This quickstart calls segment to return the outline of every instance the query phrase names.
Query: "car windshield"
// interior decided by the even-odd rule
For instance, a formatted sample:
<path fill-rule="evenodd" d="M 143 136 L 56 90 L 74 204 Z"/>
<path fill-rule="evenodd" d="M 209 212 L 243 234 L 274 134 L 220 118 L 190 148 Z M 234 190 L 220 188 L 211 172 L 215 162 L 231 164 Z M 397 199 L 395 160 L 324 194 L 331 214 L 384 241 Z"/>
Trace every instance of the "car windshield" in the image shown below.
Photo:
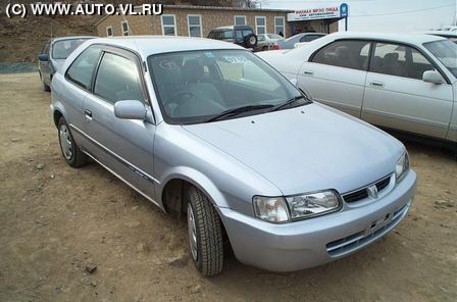
<path fill-rule="evenodd" d="M 56 41 L 53 45 L 52 57 L 55 59 L 65 59 L 81 44 L 87 40 L 88 39 L 70 39 L 66 40 Z"/>
<path fill-rule="evenodd" d="M 425 43 L 424 46 L 426 48 L 437 57 L 438 60 L 445 65 L 448 70 L 457 78 L 457 44 L 453 43 L 448 40 L 440 40 L 442 41 L 437 41 Z"/>
<path fill-rule="evenodd" d="M 225 118 L 233 118 L 248 115 L 264 113 L 296 99 L 303 99 L 298 89 L 284 77 L 252 53 L 244 50 L 201 50 L 160 54 L 149 56 L 148 62 L 158 99 L 165 121 L 172 124 L 187 124 L 207 122 L 218 119 L 222 114 Z M 295 105 L 302 105 L 309 102 L 305 99 Z M 291 107 L 285 105 L 286 109 Z"/>

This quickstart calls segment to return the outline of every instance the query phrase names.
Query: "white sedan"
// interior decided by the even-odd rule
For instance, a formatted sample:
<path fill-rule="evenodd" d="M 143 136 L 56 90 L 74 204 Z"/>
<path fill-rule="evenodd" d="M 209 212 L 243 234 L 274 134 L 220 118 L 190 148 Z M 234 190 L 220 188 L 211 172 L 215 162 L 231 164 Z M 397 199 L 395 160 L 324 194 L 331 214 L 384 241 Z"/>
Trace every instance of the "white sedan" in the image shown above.
<path fill-rule="evenodd" d="M 457 45 L 448 40 L 437 36 L 413 34 L 406 35 L 394 34 L 359 33 L 335 33 L 312 42 L 305 46 L 288 51 L 273 51 L 261 53 L 257 55 L 267 61 L 291 80 L 296 79 L 300 88 L 306 92 L 315 100 L 336 108 L 376 125 L 449 142 L 455 146 L 457 139 Z"/>

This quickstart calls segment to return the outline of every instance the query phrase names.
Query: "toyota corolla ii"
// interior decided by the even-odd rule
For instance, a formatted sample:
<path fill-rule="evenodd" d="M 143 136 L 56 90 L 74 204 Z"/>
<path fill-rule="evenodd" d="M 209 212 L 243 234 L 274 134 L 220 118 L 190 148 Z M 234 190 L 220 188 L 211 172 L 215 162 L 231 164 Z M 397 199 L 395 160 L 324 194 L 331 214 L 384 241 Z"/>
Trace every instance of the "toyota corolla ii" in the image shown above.
<path fill-rule="evenodd" d="M 232 44 L 206 39 L 155 37 L 92 39 L 71 54 L 52 82 L 52 111 L 63 157 L 72 168 L 82 166 L 90 157 L 166 212 L 177 211 L 187 215 L 190 252 L 198 270 L 205 276 L 215 275 L 223 269 L 224 243 L 230 244 L 237 259 L 243 263 L 274 271 L 292 271 L 319 265 L 355 252 L 385 235 L 400 223 L 410 208 L 416 184 L 416 174 L 410 169 L 407 151 L 400 142 L 384 132 L 359 120 L 310 100 L 283 76 L 249 51 Z"/>

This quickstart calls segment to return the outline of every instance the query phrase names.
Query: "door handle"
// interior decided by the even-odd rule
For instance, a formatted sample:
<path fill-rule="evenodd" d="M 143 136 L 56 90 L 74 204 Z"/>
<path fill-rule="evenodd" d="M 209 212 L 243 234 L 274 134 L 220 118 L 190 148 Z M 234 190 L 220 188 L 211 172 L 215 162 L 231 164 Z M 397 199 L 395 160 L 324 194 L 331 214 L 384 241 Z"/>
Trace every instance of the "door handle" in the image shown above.
<path fill-rule="evenodd" d="M 306 75 L 314 75 L 314 72 L 309 70 L 305 70 L 304 73 Z"/>
<path fill-rule="evenodd" d="M 85 109 L 84 112 L 85 116 L 90 119 L 92 119 L 92 111 L 88 109 Z"/>
<path fill-rule="evenodd" d="M 371 86 L 380 87 L 384 87 L 384 84 L 380 82 L 374 81 L 370 83 Z"/>

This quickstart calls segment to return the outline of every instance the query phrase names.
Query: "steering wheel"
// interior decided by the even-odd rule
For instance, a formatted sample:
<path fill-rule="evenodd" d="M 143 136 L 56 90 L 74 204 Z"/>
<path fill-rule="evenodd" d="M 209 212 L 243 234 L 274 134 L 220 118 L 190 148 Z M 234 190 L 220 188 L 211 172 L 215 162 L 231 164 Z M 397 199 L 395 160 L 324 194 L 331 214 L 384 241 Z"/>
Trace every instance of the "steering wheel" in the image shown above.
<path fill-rule="evenodd" d="M 180 103 L 184 101 L 187 101 L 197 96 L 194 93 L 186 91 L 180 91 L 182 92 L 177 92 L 177 93 L 171 96 L 168 103 Z"/>

